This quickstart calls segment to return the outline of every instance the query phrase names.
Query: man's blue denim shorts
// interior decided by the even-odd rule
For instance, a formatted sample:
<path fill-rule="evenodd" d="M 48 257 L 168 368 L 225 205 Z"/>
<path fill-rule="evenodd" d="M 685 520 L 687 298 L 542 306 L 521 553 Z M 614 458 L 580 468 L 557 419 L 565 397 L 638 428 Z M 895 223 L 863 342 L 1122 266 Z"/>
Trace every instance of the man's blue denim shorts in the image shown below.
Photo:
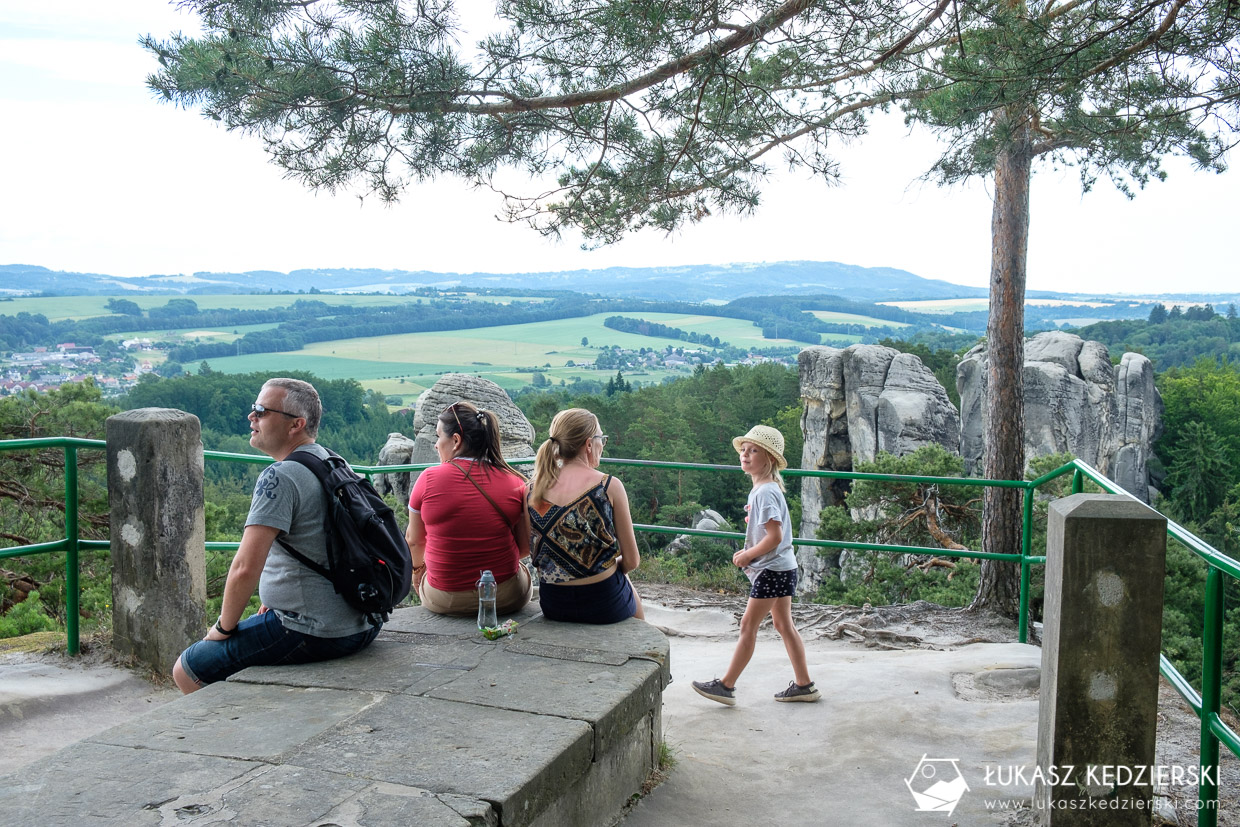
<path fill-rule="evenodd" d="M 188 647 L 181 655 L 182 668 L 191 679 L 200 684 L 218 682 L 250 666 L 299 664 L 334 659 L 358 652 L 370 644 L 381 630 L 377 626 L 355 635 L 336 638 L 315 637 L 285 628 L 275 611 L 268 611 L 243 620 L 228 639 L 220 641 L 201 640 Z"/>

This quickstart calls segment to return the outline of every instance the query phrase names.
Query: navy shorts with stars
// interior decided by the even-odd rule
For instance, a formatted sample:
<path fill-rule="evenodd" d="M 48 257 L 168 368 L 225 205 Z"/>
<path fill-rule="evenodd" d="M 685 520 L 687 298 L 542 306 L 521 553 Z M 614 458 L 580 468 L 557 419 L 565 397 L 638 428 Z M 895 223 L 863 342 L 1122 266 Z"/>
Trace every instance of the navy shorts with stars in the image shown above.
<path fill-rule="evenodd" d="M 761 570 L 752 583 L 750 597 L 756 599 L 765 599 L 785 597 L 793 597 L 799 574 L 796 568 L 789 570 L 782 571 L 768 570 Z"/>

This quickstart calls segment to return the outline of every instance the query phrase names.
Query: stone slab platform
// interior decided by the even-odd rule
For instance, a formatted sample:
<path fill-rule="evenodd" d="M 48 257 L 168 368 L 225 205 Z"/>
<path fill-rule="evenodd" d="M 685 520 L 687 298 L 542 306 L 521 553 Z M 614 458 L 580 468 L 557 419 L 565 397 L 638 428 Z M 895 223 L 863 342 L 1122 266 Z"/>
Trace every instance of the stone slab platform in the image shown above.
<path fill-rule="evenodd" d="M 537 827 L 612 823 L 653 768 L 662 736 L 662 693 L 671 676 L 668 641 L 658 629 L 636 620 L 600 627 L 548 622 L 533 604 L 517 616 L 518 634 L 495 642 L 483 639 L 471 619 L 439 617 L 418 608 L 399 609 L 371 648 L 350 658 L 313 665 L 253 668 L 59 751 L 0 779 L 0 823 L 52 825 L 391 825 Z"/>

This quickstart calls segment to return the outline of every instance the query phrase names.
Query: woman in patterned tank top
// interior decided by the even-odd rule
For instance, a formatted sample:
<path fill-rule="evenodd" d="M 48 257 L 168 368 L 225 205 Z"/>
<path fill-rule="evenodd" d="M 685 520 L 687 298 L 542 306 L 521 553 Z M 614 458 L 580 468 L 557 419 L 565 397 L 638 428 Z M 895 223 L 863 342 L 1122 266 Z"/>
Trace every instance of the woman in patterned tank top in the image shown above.
<path fill-rule="evenodd" d="M 581 408 L 558 412 L 551 424 L 548 438 L 539 448 L 527 503 L 531 527 L 530 556 L 539 573 L 541 609 L 547 619 L 586 623 L 613 623 L 632 617 L 644 619 L 641 603 L 627 575 L 640 564 L 627 495 L 621 480 L 597 471 L 607 439 L 593 413 Z"/>

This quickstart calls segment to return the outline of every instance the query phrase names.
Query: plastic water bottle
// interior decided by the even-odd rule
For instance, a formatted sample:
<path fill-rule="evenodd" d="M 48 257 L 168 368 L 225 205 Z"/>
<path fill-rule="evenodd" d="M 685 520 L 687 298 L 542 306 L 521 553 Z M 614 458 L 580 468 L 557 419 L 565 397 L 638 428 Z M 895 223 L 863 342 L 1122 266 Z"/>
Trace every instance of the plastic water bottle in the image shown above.
<path fill-rule="evenodd" d="M 478 615 L 477 624 L 479 629 L 494 628 L 498 626 L 496 601 L 497 589 L 496 582 L 490 570 L 484 570 L 476 585 L 478 593 Z"/>

